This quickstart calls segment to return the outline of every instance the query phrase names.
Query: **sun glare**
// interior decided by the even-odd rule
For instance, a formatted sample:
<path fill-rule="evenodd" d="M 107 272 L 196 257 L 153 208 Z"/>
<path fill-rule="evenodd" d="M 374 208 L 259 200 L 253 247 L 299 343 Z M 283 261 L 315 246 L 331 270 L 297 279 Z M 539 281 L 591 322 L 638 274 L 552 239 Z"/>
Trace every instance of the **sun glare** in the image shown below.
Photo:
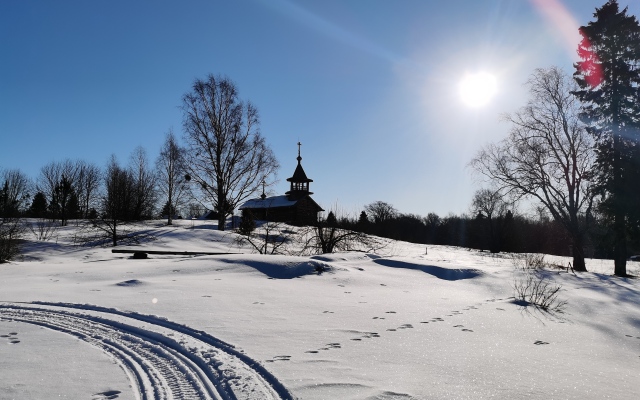
<path fill-rule="evenodd" d="M 458 88 L 462 100 L 467 106 L 475 108 L 484 106 L 493 98 L 497 90 L 497 82 L 495 76 L 486 72 L 472 73 L 474 74 L 467 73 L 459 83 Z"/>

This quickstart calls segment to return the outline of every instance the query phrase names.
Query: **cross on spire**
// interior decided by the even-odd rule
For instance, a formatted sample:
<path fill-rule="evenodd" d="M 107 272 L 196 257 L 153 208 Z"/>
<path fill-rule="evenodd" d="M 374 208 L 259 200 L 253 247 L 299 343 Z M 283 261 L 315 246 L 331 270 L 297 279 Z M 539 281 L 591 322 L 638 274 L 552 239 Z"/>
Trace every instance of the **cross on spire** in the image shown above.
<path fill-rule="evenodd" d="M 297 156 L 298 163 L 300 163 L 302 158 L 301 155 L 301 144 L 302 146 L 301 142 L 299 142 L 297 143 L 298 147 L 298 158 Z"/>

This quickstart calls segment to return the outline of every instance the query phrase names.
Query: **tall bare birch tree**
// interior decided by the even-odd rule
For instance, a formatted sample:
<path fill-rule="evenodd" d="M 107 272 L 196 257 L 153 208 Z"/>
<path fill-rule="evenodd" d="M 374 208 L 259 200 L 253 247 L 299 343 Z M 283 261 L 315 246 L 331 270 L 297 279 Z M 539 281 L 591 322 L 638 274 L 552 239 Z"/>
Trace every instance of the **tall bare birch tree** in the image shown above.
<path fill-rule="evenodd" d="M 235 84 L 228 78 L 209 75 L 206 80 L 195 80 L 192 91 L 184 95 L 182 108 L 184 114 L 183 125 L 188 146 L 188 167 L 190 176 L 206 199 L 219 212 L 218 225 L 220 230 L 225 230 L 225 220 L 240 203 L 261 190 L 263 181 L 269 182 L 279 166 L 274 154 L 260 133 L 258 111 L 251 103 L 240 100 Z"/>
<path fill-rule="evenodd" d="M 497 144 L 491 144 L 482 149 L 470 163 L 471 167 L 500 187 L 519 195 L 536 199 L 549 211 L 553 218 L 563 226 L 572 239 L 573 268 L 578 271 L 586 271 L 584 256 L 584 239 L 594 200 L 593 168 L 595 159 L 592 139 L 579 119 L 579 103 L 572 93 L 576 88 L 575 83 L 560 69 L 552 67 L 547 69 L 536 69 L 527 83 L 530 97 L 527 105 L 515 113 L 506 115 L 504 119 L 512 125 L 509 136 Z"/>
<path fill-rule="evenodd" d="M 168 216 L 167 224 L 172 226 L 173 211 L 180 207 L 184 198 L 188 191 L 188 184 L 185 178 L 186 173 L 185 156 L 185 149 L 180 146 L 177 141 L 171 129 L 167 134 L 156 163 L 157 176 L 158 178 L 157 182 L 160 193 L 165 197 L 167 202 Z"/>

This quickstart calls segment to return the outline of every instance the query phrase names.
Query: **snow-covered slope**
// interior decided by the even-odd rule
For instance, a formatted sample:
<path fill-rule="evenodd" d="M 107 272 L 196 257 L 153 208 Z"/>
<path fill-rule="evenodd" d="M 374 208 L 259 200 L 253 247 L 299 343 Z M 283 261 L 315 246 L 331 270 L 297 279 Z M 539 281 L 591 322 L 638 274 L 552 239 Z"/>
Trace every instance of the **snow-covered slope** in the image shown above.
<path fill-rule="evenodd" d="M 588 273 L 575 275 L 557 269 L 542 272 L 563 288 L 560 297 L 568 302 L 564 314 L 549 314 L 513 303 L 514 261 L 508 257 L 449 247 L 423 246 L 394 242 L 385 247 L 383 254 L 348 253 L 306 257 L 257 255 L 235 244 L 233 235 L 186 222 L 182 227 L 148 227 L 154 239 L 141 245 L 146 248 L 182 251 L 214 251 L 247 253 L 218 256 L 152 256 L 145 260 L 132 260 L 128 255 L 111 253 L 111 248 L 74 246 L 75 227 L 64 228 L 51 242 L 29 243 L 24 260 L 0 265 L 0 399 L 85 398 L 89 399 L 184 398 L 416 399 L 547 398 L 578 399 L 593 398 L 636 399 L 640 374 L 640 285 L 637 279 L 613 277 L 611 261 L 587 260 Z M 548 257 L 565 266 L 568 260 Z M 631 262 L 630 271 L 638 275 L 638 268 Z"/>

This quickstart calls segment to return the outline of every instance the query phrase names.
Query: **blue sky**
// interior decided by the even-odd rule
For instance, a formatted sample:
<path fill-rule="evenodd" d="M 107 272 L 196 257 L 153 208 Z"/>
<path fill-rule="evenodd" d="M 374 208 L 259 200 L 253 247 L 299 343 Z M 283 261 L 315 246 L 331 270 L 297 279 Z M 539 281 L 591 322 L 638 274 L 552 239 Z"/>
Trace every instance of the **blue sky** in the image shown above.
<path fill-rule="evenodd" d="M 182 135 L 181 99 L 196 78 L 205 78 L 209 73 L 227 75 L 237 84 L 242 98 L 252 101 L 260 111 L 262 132 L 280 160 L 279 182 L 271 191 L 283 194 L 296 163 L 298 140 L 302 142 L 303 163 L 317 200 L 326 210 L 335 207 L 353 215 L 370 202 L 382 199 L 405 213 L 448 215 L 467 211 L 474 191 L 479 187 L 466 164 L 482 145 L 506 136 L 509 126 L 500 121 L 500 114 L 518 109 L 527 100 L 523 84 L 535 68 L 557 65 L 571 72 L 578 40 L 577 26 L 586 24 L 605 0 L 466 0 L 437 1 L 327 0 L 153 1 L 1 1 L 0 7 L 0 168 L 18 168 L 35 179 L 41 167 L 49 162 L 80 158 L 104 166 L 112 153 L 124 164 L 135 147 L 142 145 L 154 160 L 169 128 Z M 483 108 L 470 108 L 461 101 L 456 87 L 466 72 L 487 71 L 497 77 L 497 95 Z M 629 6 L 629 14 L 640 15 L 640 1 L 619 0 L 621 7 Z"/>

